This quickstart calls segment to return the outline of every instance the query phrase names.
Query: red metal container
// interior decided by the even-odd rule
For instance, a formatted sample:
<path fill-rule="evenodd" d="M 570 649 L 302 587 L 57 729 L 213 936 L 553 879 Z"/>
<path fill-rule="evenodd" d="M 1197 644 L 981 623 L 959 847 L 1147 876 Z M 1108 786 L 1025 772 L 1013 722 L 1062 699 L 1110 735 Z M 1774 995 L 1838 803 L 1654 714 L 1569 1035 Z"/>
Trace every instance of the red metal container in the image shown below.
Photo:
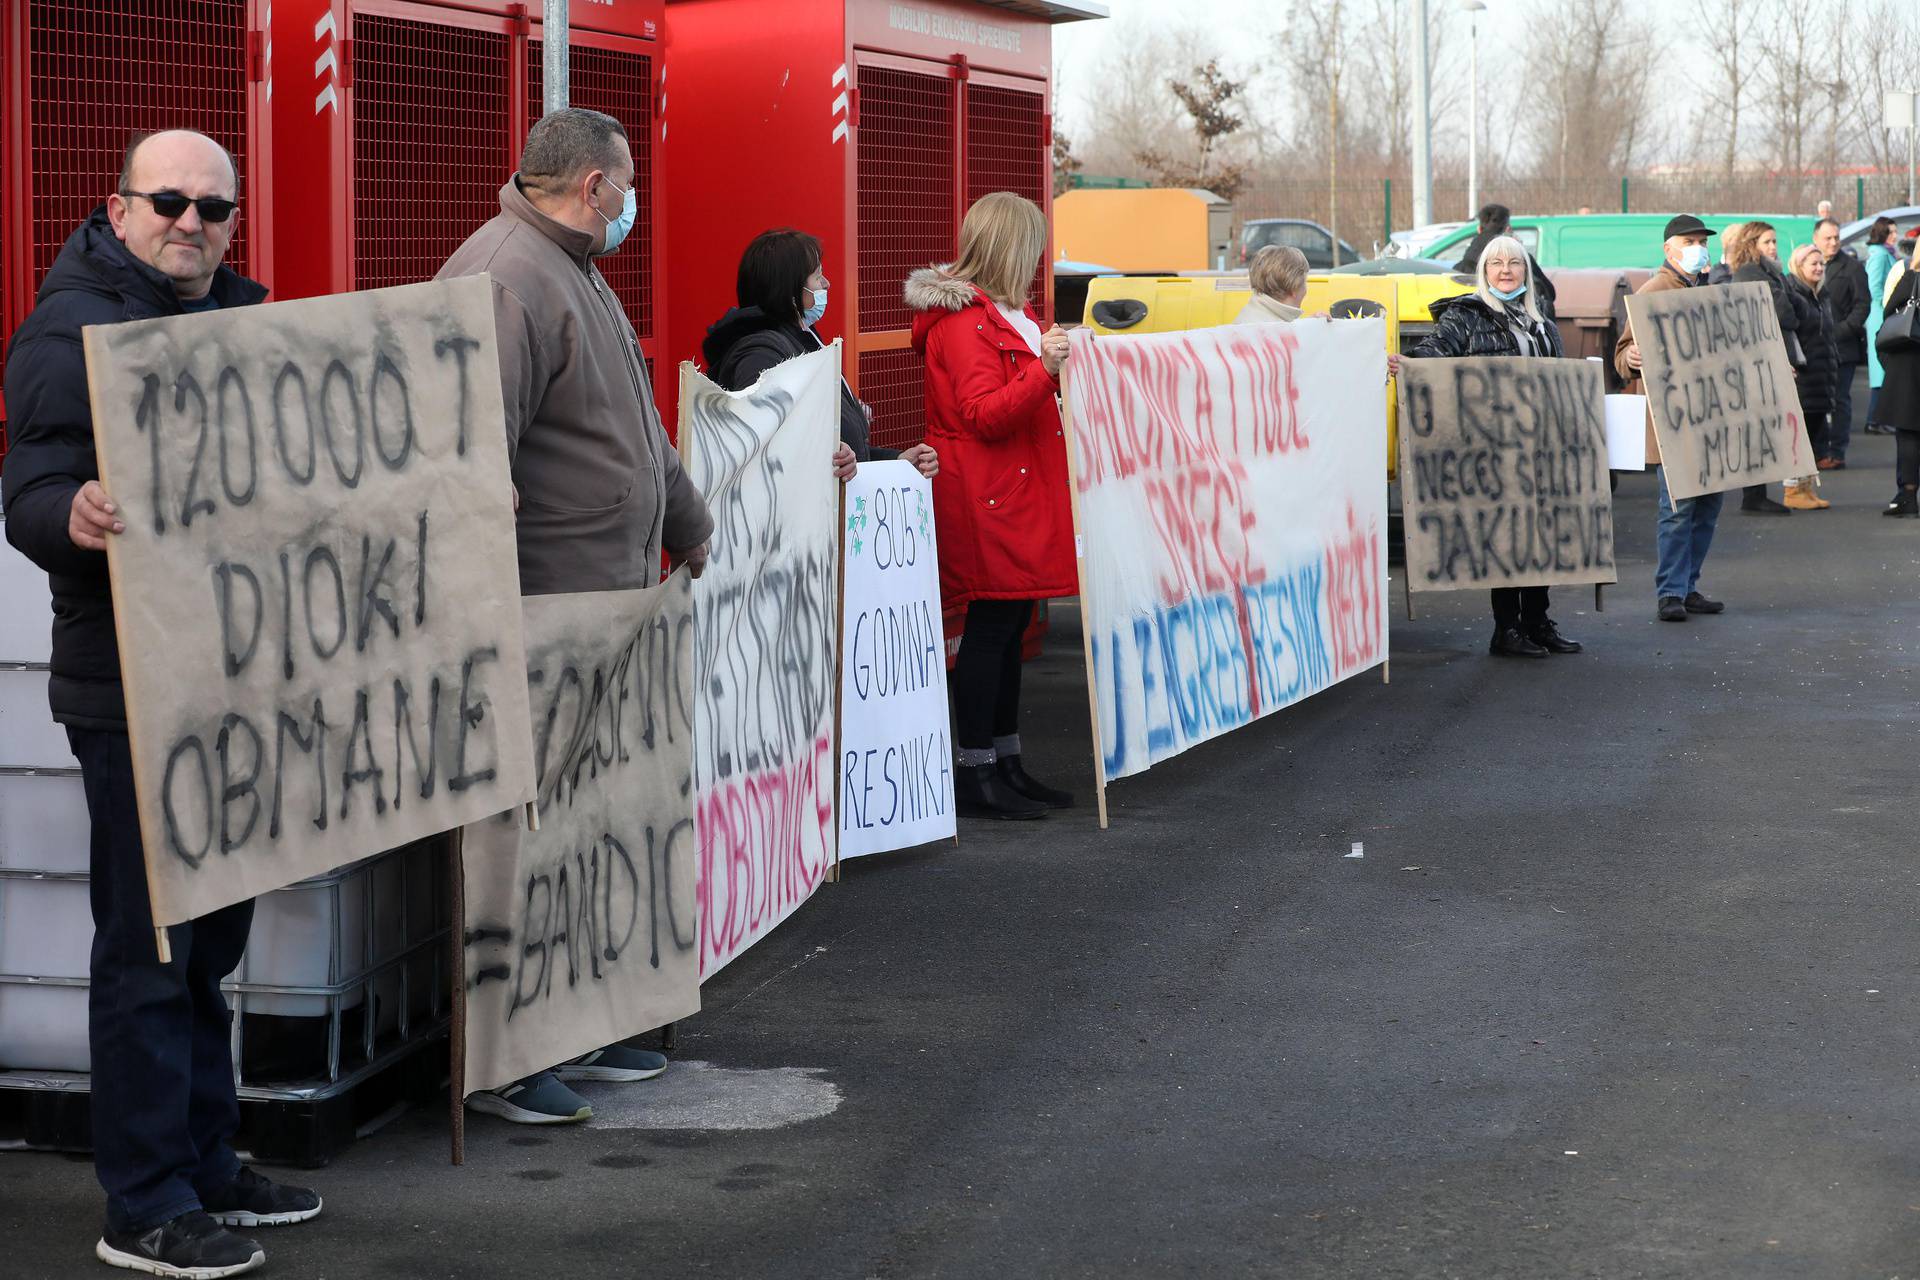
<path fill-rule="evenodd" d="M 696 359 L 707 329 L 734 301 L 737 262 L 746 244 L 762 230 L 793 225 L 822 239 L 831 303 L 819 331 L 846 339 L 846 376 L 875 410 L 874 442 L 895 447 L 921 439 L 924 415 L 921 362 L 908 346 L 911 317 L 900 296 L 909 270 L 953 257 L 960 218 L 974 199 L 1008 189 L 1051 208 L 1051 27 L 1056 23 L 1105 15 L 1103 4 L 1033 0 L 671 0 L 668 6 L 667 206 L 678 249 L 669 259 L 668 361 Z M 1035 286 L 1041 311 L 1051 312 L 1051 274 L 1043 271 Z"/>
<path fill-rule="evenodd" d="M 280 299 L 427 280 L 476 227 L 498 212 L 497 191 L 514 166 L 543 98 L 541 5 L 483 0 L 425 3 L 412 0 L 274 0 L 271 28 L 281 78 L 272 108 L 279 168 L 272 198 L 277 235 L 286 248 L 275 284 Z M 665 298 L 660 211 L 658 103 L 663 0 L 572 0 L 570 41 L 571 103 L 613 114 L 626 126 L 636 163 L 640 216 L 623 249 L 599 263 L 634 324 L 659 397 L 673 379 L 661 352 Z"/>
<path fill-rule="evenodd" d="M 273 274 L 272 226 L 262 203 L 271 186 L 273 150 L 263 108 L 268 94 L 267 50 L 260 26 L 268 0 L 5 0 L 0 5 L 0 341 L 7 340 L 32 307 L 35 291 L 66 238 L 113 190 L 129 135 L 168 127 L 190 127 L 209 133 L 232 151 L 242 171 L 242 206 L 228 261 L 240 271 L 270 282 Z M 0 407 L 0 458 L 5 454 L 4 409 Z"/>

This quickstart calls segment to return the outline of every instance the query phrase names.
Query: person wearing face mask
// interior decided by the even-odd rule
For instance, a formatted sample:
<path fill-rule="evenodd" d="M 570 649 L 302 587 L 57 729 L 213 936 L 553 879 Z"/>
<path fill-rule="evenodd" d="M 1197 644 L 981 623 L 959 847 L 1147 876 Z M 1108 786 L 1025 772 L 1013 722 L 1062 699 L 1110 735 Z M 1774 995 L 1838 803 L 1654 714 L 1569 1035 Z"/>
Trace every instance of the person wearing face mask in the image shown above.
<path fill-rule="evenodd" d="M 781 363 L 824 347 L 814 328 L 826 314 L 830 288 L 823 271 L 821 245 L 817 238 L 796 229 L 764 231 L 750 243 L 741 258 L 736 279 L 736 305 L 711 327 L 702 349 L 709 376 L 720 386 L 737 392 L 753 386 L 765 372 Z M 899 451 L 873 447 L 870 442 L 871 409 L 855 395 L 843 377 L 840 404 L 840 444 L 832 460 L 837 478 L 850 479 L 859 462 L 898 458 L 908 461 L 929 478 L 938 473 L 938 452 L 923 442 Z"/>
<path fill-rule="evenodd" d="M 1530 289 L 1530 259 L 1520 242 L 1509 236 L 1495 236 L 1488 241 L 1477 263 L 1475 291 L 1441 299 L 1430 305 L 1435 328 L 1404 352 L 1410 358 L 1509 357 L 1558 358 L 1564 354 L 1557 324 L 1542 315 Z M 1582 645 L 1562 635 L 1549 615 L 1550 588 L 1542 586 L 1496 588 L 1491 592 L 1494 628 L 1488 651 L 1497 657 L 1538 658 L 1582 652 Z"/>
<path fill-rule="evenodd" d="M 510 466 L 517 502 L 516 533 L 521 591 L 529 595 L 643 588 L 659 582 L 662 554 L 700 576 L 714 520 L 669 440 L 652 398 L 649 376 L 634 330 L 593 260 L 617 251 L 636 223 L 635 168 L 626 132 L 616 118 L 570 107 L 545 115 L 529 132 L 519 167 L 499 192 L 500 213 L 472 234 L 448 259 L 436 278 L 490 275 Z M 659 1075 L 668 1064 L 660 1054 L 624 1043 L 612 1045 L 498 1090 L 469 1096 L 470 1108 L 523 1124 L 556 1124 L 586 1120 L 592 1109 L 565 1081 L 636 1081 Z"/>
<path fill-rule="evenodd" d="M 1659 516 L 1656 581 L 1657 616 L 1661 621 L 1685 622 L 1690 614 L 1719 614 L 1725 605 L 1698 592 L 1698 582 L 1715 533 L 1725 494 L 1715 493 L 1673 501 L 1661 476 L 1655 475 Z M 1708 240 L 1714 233 L 1694 215 L 1678 215 L 1665 224 L 1664 265 L 1637 290 L 1644 293 L 1705 286 L 1709 264 Z M 1641 352 L 1630 330 L 1623 330 L 1616 343 L 1615 366 L 1628 394 L 1645 395 Z M 1646 435 L 1647 459 L 1657 470 L 1660 457 L 1650 415 Z"/>

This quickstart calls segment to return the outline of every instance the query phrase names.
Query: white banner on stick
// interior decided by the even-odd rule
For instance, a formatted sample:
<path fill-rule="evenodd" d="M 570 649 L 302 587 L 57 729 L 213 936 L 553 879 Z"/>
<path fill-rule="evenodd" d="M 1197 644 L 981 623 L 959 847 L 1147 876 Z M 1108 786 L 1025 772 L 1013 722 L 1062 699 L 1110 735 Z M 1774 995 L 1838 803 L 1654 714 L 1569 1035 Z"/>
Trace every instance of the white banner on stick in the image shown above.
<path fill-rule="evenodd" d="M 703 981 L 760 939 L 813 894 L 836 860 L 834 744 L 838 559 L 838 485 L 830 463 L 839 438 L 840 343 L 779 364 L 745 392 L 727 392 L 687 365 L 682 366 L 679 444 L 686 466 L 717 520 L 707 568 L 695 585 L 695 782 L 700 863 L 700 968 Z"/>
<path fill-rule="evenodd" d="M 843 859 L 906 848 L 955 835 L 956 829 L 939 577 L 930 482 L 909 462 L 889 461 L 862 464 L 845 487 L 843 653 L 840 771 L 840 855 Z"/>
<path fill-rule="evenodd" d="M 691 704 L 693 629 L 691 583 L 683 570 L 653 589 L 535 596 L 524 599 L 531 723 L 538 777 L 538 830 L 526 830 L 520 809 L 465 828 L 463 846 L 467 1012 L 466 1088 L 470 1091 L 500 1087 L 564 1061 L 699 1011 Z"/>
<path fill-rule="evenodd" d="M 107 544 L 139 809 L 155 924 L 171 925 L 531 800 L 533 780 L 511 492 L 489 282 L 478 277 L 85 329 L 84 338 L 101 474 L 128 527 Z"/>
<path fill-rule="evenodd" d="M 1089 641 L 1101 781 L 1128 776 L 1386 661 L 1386 436 L 1380 428 L 1387 387 L 1382 320 L 1311 321 L 1230 327 L 1175 334 L 1098 338 L 1076 330 L 1067 379 L 1082 561 L 1082 610 Z"/>

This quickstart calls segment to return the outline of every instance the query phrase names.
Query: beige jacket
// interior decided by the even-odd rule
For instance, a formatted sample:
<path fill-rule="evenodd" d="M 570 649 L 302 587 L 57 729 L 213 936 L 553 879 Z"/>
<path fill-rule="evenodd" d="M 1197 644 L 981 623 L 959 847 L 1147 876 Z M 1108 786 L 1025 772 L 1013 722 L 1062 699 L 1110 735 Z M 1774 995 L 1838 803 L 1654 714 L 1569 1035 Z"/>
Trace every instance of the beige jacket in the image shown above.
<path fill-rule="evenodd" d="M 1625 382 L 1624 393 L 1636 395 L 1645 395 L 1644 384 L 1639 372 L 1626 364 L 1626 351 L 1634 342 L 1630 327 L 1622 330 L 1617 339 L 1614 359 L 1616 371 Z M 1691 287 L 1683 276 L 1668 262 L 1661 266 L 1635 293 L 1643 293 L 1681 289 Z M 1646 424 L 1646 460 L 1649 467 L 1660 464 L 1661 458 L 1649 403 Z"/>
<path fill-rule="evenodd" d="M 1256 292 L 1234 321 L 1236 325 L 1259 323 L 1292 322 L 1301 318 L 1301 309 Z"/>
<path fill-rule="evenodd" d="M 498 193 L 502 212 L 473 233 L 439 270 L 440 279 L 488 273 L 491 277 L 512 479 L 520 494 L 517 528 L 521 590 L 529 595 L 645 587 L 659 581 L 663 547 L 682 552 L 707 540 L 714 526 L 706 504 L 683 469 L 659 417 L 635 333 L 607 283 L 588 256 L 595 237 L 547 218 L 524 196 L 515 174 Z"/>

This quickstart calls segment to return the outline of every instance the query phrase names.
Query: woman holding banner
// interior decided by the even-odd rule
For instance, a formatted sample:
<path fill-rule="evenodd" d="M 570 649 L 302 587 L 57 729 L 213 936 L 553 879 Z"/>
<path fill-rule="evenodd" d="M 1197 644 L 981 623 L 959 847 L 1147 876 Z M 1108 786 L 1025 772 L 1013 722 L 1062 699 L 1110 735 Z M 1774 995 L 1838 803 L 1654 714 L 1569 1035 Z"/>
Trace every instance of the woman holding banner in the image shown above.
<path fill-rule="evenodd" d="M 960 813 L 1005 819 L 1031 819 L 1073 804 L 1071 795 L 1035 781 L 1023 767 L 1018 723 L 1023 637 L 1037 600 L 1074 594 L 1078 590 L 1064 442 L 1058 400 L 1060 371 L 1068 355 L 1068 335 L 1056 325 L 1043 334 L 1027 298 L 1049 242 L 1045 217 L 1034 203 L 1009 193 L 993 193 L 975 203 L 963 220 L 957 261 L 912 272 L 905 284 L 905 301 L 916 313 L 911 344 L 926 360 L 927 433 L 940 447 L 944 465 L 933 485 L 943 604 L 948 613 L 965 609 L 965 626 L 951 681 L 957 757 L 955 792 Z"/>
<path fill-rule="evenodd" d="M 1431 309 L 1436 328 L 1404 354 L 1414 358 L 1509 357 L 1560 358 L 1564 352 L 1555 322 L 1542 316 L 1529 289 L 1529 257 L 1519 241 L 1507 235 L 1492 239 L 1479 257 L 1475 291 L 1435 301 Z M 1537 658 L 1581 652 L 1582 645 L 1563 636 L 1549 616 L 1549 587 L 1493 588 L 1494 634 L 1488 650 L 1495 656 Z"/>
<path fill-rule="evenodd" d="M 829 284 L 824 274 L 821 244 L 816 237 L 795 229 L 764 231 L 748 245 L 739 264 L 736 281 L 737 305 L 710 328 L 702 350 L 713 381 L 727 390 L 738 391 L 752 387 L 766 371 L 784 362 L 820 349 L 825 345 L 813 329 L 827 311 Z M 832 460 L 838 478 L 848 480 L 859 462 L 900 457 L 931 478 L 938 470 L 938 453 L 923 442 L 898 452 L 870 446 L 871 409 L 855 396 L 843 377 L 840 401 L 840 445 Z"/>

